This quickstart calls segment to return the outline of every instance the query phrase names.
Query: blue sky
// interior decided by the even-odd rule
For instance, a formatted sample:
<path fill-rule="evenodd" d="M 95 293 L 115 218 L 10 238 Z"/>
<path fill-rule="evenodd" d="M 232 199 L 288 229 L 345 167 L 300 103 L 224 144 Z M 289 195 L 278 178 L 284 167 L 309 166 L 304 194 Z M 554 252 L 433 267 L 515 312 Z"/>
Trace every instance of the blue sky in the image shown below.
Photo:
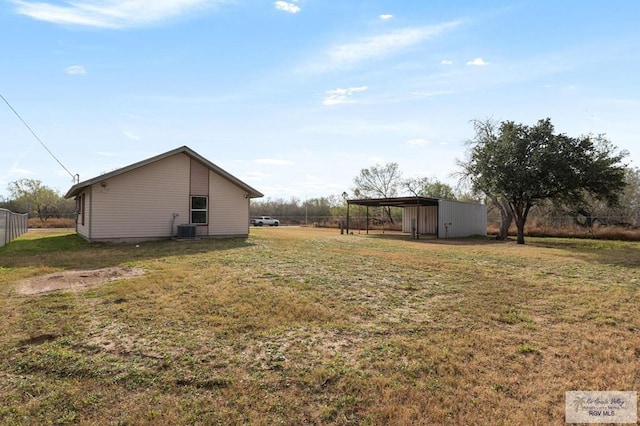
<path fill-rule="evenodd" d="M 604 133 L 618 146 L 630 151 L 631 165 L 640 167 L 640 87 L 638 76 L 640 61 L 640 1 L 447 1 L 309 0 L 269 1 L 247 0 L 90 0 L 62 1 L 0 0 L 0 92 L 66 167 L 84 180 L 185 144 L 271 198 L 308 198 L 349 193 L 361 168 L 397 161 L 404 177 L 429 177 L 455 184 L 456 159 L 464 158 L 465 141 L 474 136 L 470 120 L 491 118 L 533 124 L 540 118 L 550 117 L 557 131 L 576 136 L 587 133 Z M 2 145 L 0 152 L 0 195 L 7 196 L 6 184 L 21 178 L 38 179 L 64 194 L 72 184 L 71 178 L 25 128 L 7 105 L 0 101 Z"/>

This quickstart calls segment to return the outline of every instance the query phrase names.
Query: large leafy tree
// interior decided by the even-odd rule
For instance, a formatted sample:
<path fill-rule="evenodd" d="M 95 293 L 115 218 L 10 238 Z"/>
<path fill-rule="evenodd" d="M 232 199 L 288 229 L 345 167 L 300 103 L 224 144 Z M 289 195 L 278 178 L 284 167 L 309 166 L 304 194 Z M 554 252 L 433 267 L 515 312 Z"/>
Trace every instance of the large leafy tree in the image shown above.
<path fill-rule="evenodd" d="M 493 192 L 487 187 L 481 187 L 474 178 L 471 159 L 470 158 L 466 161 L 458 161 L 458 165 L 460 166 L 462 171 L 458 174 L 465 184 L 471 184 L 471 193 L 477 196 L 483 194 L 486 196 L 489 209 L 495 209 L 499 212 L 501 219 L 501 223 L 497 238 L 500 240 L 507 240 L 509 229 L 513 221 L 513 214 L 508 201 L 501 195 Z M 497 124 L 490 120 L 473 120 L 473 124 L 475 132 L 475 138 L 468 144 L 472 146 L 483 141 L 493 140 L 497 138 Z"/>
<path fill-rule="evenodd" d="M 54 190 L 42 184 L 41 180 L 33 179 L 22 179 L 8 183 L 8 189 L 11 197 L 15 205 L 21 210 L 32 215 L 36 215 L 43 221 L 55 213 L 57 207 L 60 203 L 60 195 Z"/>
<path fill-rule="evenodd" d="M 398 163 L 392 162 L 383 166 L 379 164 L 366 169 L 362 169 L 357 177 L 354 178 L 354 194 L 359 197 L 370 198 L 378 197 L 387 198 L 396 196 L 401 183 L 402 175 Z M 393 224 L 393 220 L 390 208 L 388 206 L 385 210 L 388 220 Z"/>
<path fill-rule="evenodd" d="M 475 138 L 470 141 L 467 160 L 459 162 L 463 176 L 469 180 L 475 190 L 483 192 L 503 205 L 512 215 L 517 227 L 517 242 L 524 245 L 524 227 L 531 208 L 544 200 L 552 200 L 570 204 L 578 204 L 587 194 L 615 206 L 625 186 L 625 165 L 621 162 L 628 153 L 619 151 L 603 136 L 586 135 L 575 138 L 556 133 L 549 118 L 530 126 L 505 120 L 498 125 L 490 121 L 474 121 Z"/>

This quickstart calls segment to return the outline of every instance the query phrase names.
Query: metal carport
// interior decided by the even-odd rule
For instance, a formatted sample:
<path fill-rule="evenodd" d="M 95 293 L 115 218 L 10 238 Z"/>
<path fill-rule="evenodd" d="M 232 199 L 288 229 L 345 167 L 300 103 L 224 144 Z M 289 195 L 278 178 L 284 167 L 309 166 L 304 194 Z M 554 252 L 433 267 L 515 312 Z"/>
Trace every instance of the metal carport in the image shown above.
<path fill-rule="evenodd" d="M 351 205 L 363 206 L 367 207 L 367 219 L 369 216 L 368 207 L 400 207 L 404 209 L 403 216 L 403 232 L 410 232 L 414 238 L 418 239 L 420 235 L 430 234 L 435 235 L 439 238 L 451 238 L 466 237 L 474 235 L 486 235 L 487 221 L 486 205 L 482 204 L 413 196 L 403 197 L 364 199 L 347 199 L 347 233 L 349 233 L 349 218 Z"/>
<path fill-rule="evenodd" d="M 417 207 L 417 218 L 415 227 L 412 227 L 412 236 L 417 239 L 422 232 L 420 228 L 420 211 L 419 207 L 431 206 L 437 208 L 439 205 L 439 200 L 434 198 L 410 196 L 408 197 L 378 198 L 372 199 L 351 199 L 347 200 L 347 223 L 346 230 L 348 235 L 349 231 L 349 224 L 350 206 L 353 205 L 363 206 L 367 207 L 367 219 L 369 216 L 369 207 L 400 207 L 404 208 L 409 207 Z M 368 232 L 368 219 L 366 222 L 367 230 Z"/>

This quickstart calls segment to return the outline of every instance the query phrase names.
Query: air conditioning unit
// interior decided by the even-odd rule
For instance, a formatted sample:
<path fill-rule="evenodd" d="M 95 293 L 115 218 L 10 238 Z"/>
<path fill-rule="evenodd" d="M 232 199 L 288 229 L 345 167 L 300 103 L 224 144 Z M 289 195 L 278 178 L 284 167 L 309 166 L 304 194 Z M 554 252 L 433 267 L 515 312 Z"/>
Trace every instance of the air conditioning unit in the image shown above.
<path fill-rule="evenodd" d="M 196 237 L 196 225 L 192 224 L 181 224 L 177 226 L 177 238 L 188 239 L 192 239 Z"/>

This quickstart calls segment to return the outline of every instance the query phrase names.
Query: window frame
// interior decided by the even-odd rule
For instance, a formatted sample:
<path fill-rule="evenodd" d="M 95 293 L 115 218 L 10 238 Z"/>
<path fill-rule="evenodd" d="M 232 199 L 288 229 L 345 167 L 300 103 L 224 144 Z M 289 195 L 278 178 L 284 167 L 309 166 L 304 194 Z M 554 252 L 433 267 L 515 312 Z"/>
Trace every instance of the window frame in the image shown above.
<path fill-rule="evenodd" d="M 209 203 L 208 196 L 204 196 L 192 195 L 190 198 L 190 224 L 194 224 L 199 226 L 203 226 L 208 225 L 208 218 L 209 220 L 208 211 Z M 194 222 L 194 212 L 199 212 L 197 213 L 204 212 L 205 214 L 205 222 Z M 205 208 L 193 208 L 195 198 L 205 199 Z"/>

